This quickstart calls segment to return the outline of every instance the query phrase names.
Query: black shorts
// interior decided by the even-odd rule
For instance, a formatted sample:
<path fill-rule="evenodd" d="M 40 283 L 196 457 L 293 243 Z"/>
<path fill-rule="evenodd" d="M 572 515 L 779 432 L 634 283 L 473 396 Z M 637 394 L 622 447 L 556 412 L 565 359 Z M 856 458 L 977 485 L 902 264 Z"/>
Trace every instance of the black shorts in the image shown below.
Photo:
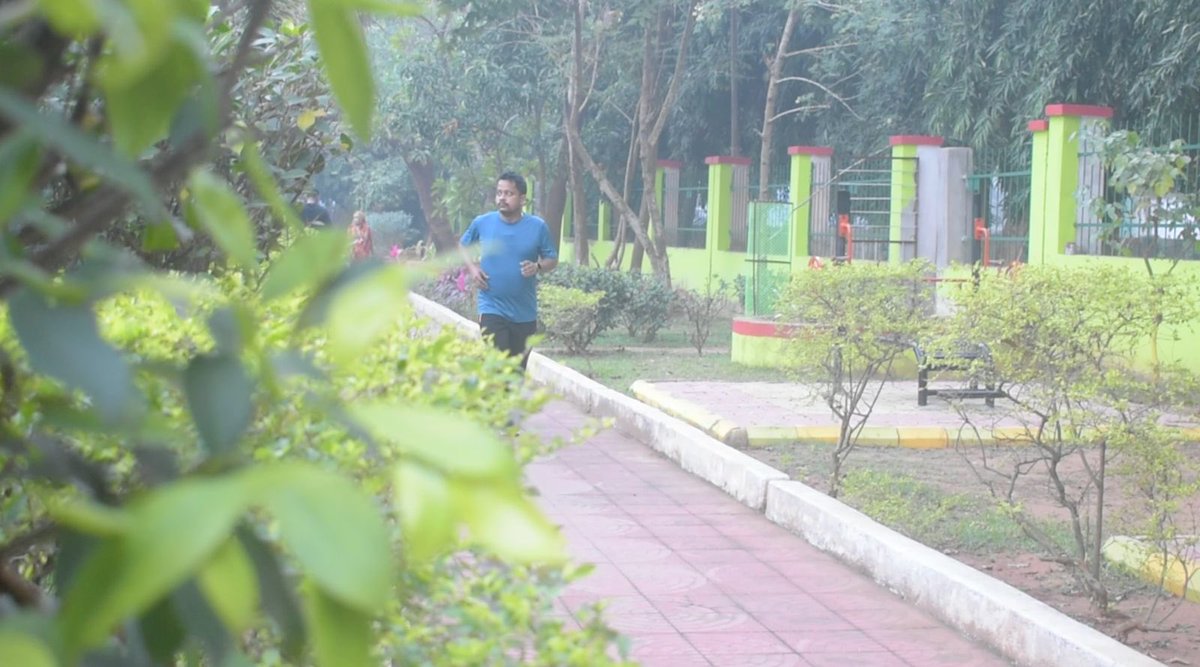
<path fill-rule="evenodd" d="M 501 316 L 489 314 L 481 314 L 480 319 L 481 331 L 485 338 L 490 337 L 494 346 L 512 356 L 524 356 L 526 352 L 526 345 L 528 338 L 536 332 L 536 322 L 513 322 Z"/>

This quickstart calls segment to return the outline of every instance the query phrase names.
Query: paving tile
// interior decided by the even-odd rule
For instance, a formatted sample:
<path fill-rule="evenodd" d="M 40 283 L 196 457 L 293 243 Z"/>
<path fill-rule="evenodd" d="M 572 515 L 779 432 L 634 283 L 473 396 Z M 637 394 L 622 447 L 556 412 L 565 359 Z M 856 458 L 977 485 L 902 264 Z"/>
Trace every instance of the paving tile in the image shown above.
<path fill-rule="evenodd" d="M 862 652 L 886 652 L 884 645 L 874 640 L 867 632 L 856 629 L 845 630 L 805 631 L 776 631 L 777 635 L 791 648 L 802 655 L 808 655 L 824 653 L 838 655 L 844 655 Z"/>
<path fill-rule="evenodd" d="M 690 643 L 703 655 L 710 658 L 720 655 L 736 655 L 786 653 L 792 653 L 791 649 L 774 634 L 770 632 L 757 631 L 739 632 L 721 632 L 683 633 Z"/>
<path fill-rule="evenodd" d="M 805 667 L 809 664 L 800 656 L 794 653 L 775 654 L 757 654 L 723 655 L 709 656 L 710 662 L 714 667 Z"/>
<path fill-rule="evenodd" d="M 730 598 L 723 596 L 709 596 L 695 595 L 688 597 L 654 597 L 653 603 L 678 631 L 688 633 L 725 632 L 761 632 L 768 631 L 751 614 L 740 607 Z"/>
<path fill-rule="evenodd" d="M 645 447 L 610 429 L 582 444 L 564 448 L 529 465 L 527 480 L 539 488 L 538 502 L 561 528 L 573 556 L 596 563 L 592 574 L 566 588 L 551 613 L 569 626 L 583 607 L 602 600 L 607 621 L 630 639 L 631 657 L 648 666 L 733 665 L 831 665 L 861 667 L 913 664 L 922 667 L 1004 665 L 1003 661 L 883 589 L 864 576 L 784 530 Z M 587 420 L 570 404 L 554 402 L 527 426 L 557 432 Z"/>
<path fill-rule="evenodd" d="M 814 667 L 937 667 L 932 665 L 924 665 L 914 666 L 891 652 L 863 652 L 834 654 L 830 653 L 801 654 L 807 664 Z"/>

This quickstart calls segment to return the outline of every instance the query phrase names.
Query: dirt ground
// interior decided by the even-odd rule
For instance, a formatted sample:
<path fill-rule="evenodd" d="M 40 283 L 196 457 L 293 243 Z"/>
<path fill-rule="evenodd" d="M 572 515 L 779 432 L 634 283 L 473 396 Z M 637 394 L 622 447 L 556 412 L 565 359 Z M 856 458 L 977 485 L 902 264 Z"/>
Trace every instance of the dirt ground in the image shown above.
<path fill-rule="evenodd" d="M 1132 578 L 1114 574 L 1106 580 L 1113 595 L 1109 614 L 1101 615 L 1093 608 L 1087 595 L 1066 567 L 1030 550 L 1018 549 L 981 554 L 949 543 L 935 546 L 948 555 L 1009 584 L 1080 621 L 1106 633 L 1168 665 L 1200 665 L 1200 604 L 1162 595 Z M 989 493 L 975 470 L 981 470 L 983 450 L 920 450 L 874 447 L 857 447 L 846 463 L 845 471 L 869 470 L 907 476 L 935 486 L 947 493 L 989 498 Z M 828 490 L 829 445 L 798 444 L 748 449 L 749 454 L 820 490 Z M 1050 498 L 1046 474 L 1023 476 L 1017 490 L 1023 506 L 1041 519 L 1066 522 L 1067 513 Z M 1118 488 L 1120 482 L 1110 481 L 1105 503 L 1109 526 L 1119 526 L 1124 513 L 1141 511 L 1137 503 Z M 1029 450 L 1010 448 L 988 448 L 987 453 L 994 468 L 1005 470 L 1014 462 L 1030 458 Z M 1180 528 L 1194 534 L 1200 529 L 1200 495 L 1182 503 Z M 1065 480 L 1077 479 L 1082 470 L 1071 470 Z M 1200 457 L 1200 447 L 1192 448 L 1191 457 Z"/>

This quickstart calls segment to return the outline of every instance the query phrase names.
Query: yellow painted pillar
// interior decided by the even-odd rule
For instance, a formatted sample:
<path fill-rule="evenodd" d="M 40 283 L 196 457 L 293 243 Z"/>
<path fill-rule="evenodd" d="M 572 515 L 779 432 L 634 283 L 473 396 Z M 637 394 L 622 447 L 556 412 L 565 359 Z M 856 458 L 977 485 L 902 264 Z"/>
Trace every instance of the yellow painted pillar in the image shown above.
<path fill-rule="evenodd" d="M 601 200 L 598 207 L 597 230 L 597 236 L 596 241 L 601 241 L 610 240 L 611 214 L 611 206 L 607 201 Z"/>
<path fill-rule="evenodd" d="M 1028 263 L 1033 264 L 1044 264 L 1046 222 L 1045 207 L 1047 175 L 1048 121 L 1044 119 L 1039 119 L 1028 122 L 1028 128 L 1032 135 L 1031 175 L 1030 188 L 1030 209 L 1028 249 Z"/>
<path fill-rule="evenodd" d="M 892 151 L 888 246 L 888 263 L 897 264 L 904 262 L 904 241 L 911 241 L 912 253 L 915 257 L 915 248 L 917 225 L 919 164 L 920 153 L 926 148 L 939 149 L 945 142 L 941 136 L 915 135 L 895 135 L 889 141 Z"/>
<path fill-rule="evenodd" d="M 1066 252 L 1068 244 L 1075 244 L 1077 222 L 1090 216 L 1088 202 L 1079 200 L 1080 187 L 1086 186 L 1093 190 L 1089 195 L 1096 196 L 1103 194 L 1103 173 L 1098 156 L 1081 144 L 1081 136 L 1093 125 L 1112 117 L 1112 108 L 1103 106 L 1067 104 L 1052 104 L 1045 107 L 1048 124 L 1044 198 L 1042 262 L 1050 262 Z"/>
<path fill-rule="evenodd" d="M 826 219 L 829 215 L 831 168 L 833 149 L 829 147 L 807 146 L 791 146 L 788 150 L 790 158 L 789 192 L 792 209 L 790 218 L 792 246 L 790 250 L 792 272 L 805 269 L 810 255 L 810 239 L 811 221 L 815 218 Z"/>

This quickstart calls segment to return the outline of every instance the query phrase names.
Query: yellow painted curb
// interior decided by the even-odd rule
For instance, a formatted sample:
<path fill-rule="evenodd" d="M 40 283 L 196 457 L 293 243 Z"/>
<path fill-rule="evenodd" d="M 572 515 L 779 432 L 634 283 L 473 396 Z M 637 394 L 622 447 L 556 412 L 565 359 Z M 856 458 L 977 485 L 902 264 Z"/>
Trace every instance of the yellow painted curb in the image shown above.
<path fill-rule="evenodd" d="M 897 428 L 893 427 L 877 427 L 867 426 L 862 428 L 858 436 L 857 444 L 865 446 L 883 446 L 894 447 L 899 446 L 900 442 Z"/>
<path fill-rule="evenodd" d="M 796 439 L 802 442 L 813 443 L 836 444 L 839 438 L 840 432 L 840 428 L 829 426 L 800 426 L 795 429 Z"/>
<path fill-rule="evenodd" d="M 945 428 L 935 427 L 898 427 L 899 445 L 904 448 L 917 449 L 939 449 L 948 448 L 950 441 L 950 437 Z"/>
<path fill-rule="evenodd" d="M 1187 427 L 1179 429 L 1180 435 L 1183 439 L 1192 442 L 1200 442 L 1200 427 Z"/>
<path fill-rule="evenodd" d="M 1156 585 L 1161 581 L 1165 589 L 1172 594 L 1196 602 L 1200 602 L 1200 561 L 1191 560 L 1185 561 L 1174 555 L 1168 556 L 1166 566 L 1164 567 L 1163 555 L 1142 541 L 1127 536 L 1115 536 L 1108 539 L 1102 548 L 1103 554 L 1106 559 L 1135 574 L 1143 580 Z"/>
<path fill-rule="evenodd" d="M 790 444 L 796 440 L 796 427 L 770 426 L 755 426 L 746 428 L 749 443 L 751 447 L 761 447 L 784 444 Z"/>
<path fill-rule="evenodd" d="M 668 393 L 660 390 L 643 381 L 637 380 L 630 387 L 631 393 L 640 401 L 678 418 L 709 433 L 721 421 L 720 417 L 694 403 L 673 397 Z"/>

